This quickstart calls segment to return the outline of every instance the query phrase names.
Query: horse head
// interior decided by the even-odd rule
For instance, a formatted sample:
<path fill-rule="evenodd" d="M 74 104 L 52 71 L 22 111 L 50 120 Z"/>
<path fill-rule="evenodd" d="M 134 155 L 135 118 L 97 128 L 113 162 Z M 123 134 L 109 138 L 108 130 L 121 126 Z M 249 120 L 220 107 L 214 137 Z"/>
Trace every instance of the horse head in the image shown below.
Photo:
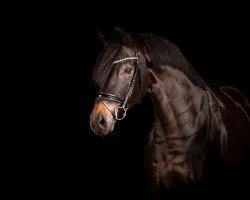
<path fill-rule="evenodd" d="M 107 42 L 103 34 L 98 34 L 105 47 L 98 59 L 94 71 L 94 82 L 96 82 L 100 89 L 97 95 L 95 104 L 92 112 L 90 116 L 90 125 L 95 134 L 100 135 L 106 135 L 113 131 L 116 121 L 124 119 L 127 111 L 132 107 L 140 102 L 147 92 L 148 87 L 147 66 L 148 56 L 142 52 L 137 47 L 137 45 L 129 33 L 127 33 L 119 28 L 116 28 L 112 39 Z"/>

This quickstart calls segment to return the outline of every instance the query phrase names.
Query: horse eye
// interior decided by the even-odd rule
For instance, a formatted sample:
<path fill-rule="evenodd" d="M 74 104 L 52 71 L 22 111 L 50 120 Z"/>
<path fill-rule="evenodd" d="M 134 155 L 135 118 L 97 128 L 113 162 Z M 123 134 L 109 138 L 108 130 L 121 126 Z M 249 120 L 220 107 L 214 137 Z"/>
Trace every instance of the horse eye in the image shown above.
<path fill-rule="evenodd" d="M 132 68 L 125 68 L 124 71 L 125 74 L 130 74 L 132 72 Z"/>

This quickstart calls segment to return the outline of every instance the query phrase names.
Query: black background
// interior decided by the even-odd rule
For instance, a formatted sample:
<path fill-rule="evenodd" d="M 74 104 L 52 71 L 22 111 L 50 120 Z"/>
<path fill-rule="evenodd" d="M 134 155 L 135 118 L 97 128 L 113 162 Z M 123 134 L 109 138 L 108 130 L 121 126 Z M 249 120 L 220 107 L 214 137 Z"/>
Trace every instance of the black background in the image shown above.
<path fill-rule="evenodd" d="M 17 25 L 17 40 L 28 49 L 23 63 L 30 67 L 27 71 L 29 79 L 24 81 L 28 89 L 24 91 L 31 96 L 27 104 L 31 107 L 29 123 L 25 123 L 25 130 L 31 134 L 22 135 L 25 141 L 22 146 L 26 151 L 16 154 L 21 157 L 17 174 L 22 176 L 18 180 L 17 185 L 25 185 L 21 192 L 30 195 L 31 190 L 35 196 L 51 195 L 55 196 L 76 195 L 86 199 L 101 198 L 129 199 L 135 196 L 141 199 L 149 198 L 148 190 L 144 173 L 143 154 L 146 137 L 152 121 L 152 107 L 148 99 L 130 111 L 126 119 L 118 123 L 113 134 L 105 138 L 99 138 L 92 133 L 89 127 L 89 116 L 91 112 L 97 90 L 91 81 L 92 68 L 102 48 L 96 37 L 96 30 L 100 29 L 110 35 L 116 25 L 128 32 L 145 33 L 152 33 L 163 36 L 179 46 L 185 56 L 202 77 L 208 82 L 229 84 L 241 88 L 245 91 L 249 91 L 249 13 L 244 5 L 225 4 L 221 5 L 191 5 L 181 4 L 174 6 L 167 4 L 145 3 L 136 5 L 132 3 L 118 2 L 113 5 L 102 5 L 97 2 L 95 6 L 71 5 L 49 5 L 44 8 L 37 6 L 27 12 L 20 13 L 22 17 L 14 17 L 14 21 Z M 249 180 L 249 174 L 243 173 L 245 165 L 227 172 L 207 183 L 211 191 L 221 191 L 222 196 L 235 190 L 239 196 L 248 188 L 248 184 L 243 182 Z"/>

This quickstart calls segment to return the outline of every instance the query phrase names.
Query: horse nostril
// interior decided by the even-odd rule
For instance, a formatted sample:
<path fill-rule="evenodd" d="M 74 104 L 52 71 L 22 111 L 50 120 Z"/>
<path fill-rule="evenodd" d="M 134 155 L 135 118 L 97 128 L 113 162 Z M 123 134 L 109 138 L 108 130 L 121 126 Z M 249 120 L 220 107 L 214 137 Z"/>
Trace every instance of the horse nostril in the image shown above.
<path fill-rule="evenodd" d="M 99 126 L 103 128 L 106 128 L 106 124 L 107 125 L 106 121 L 102 115 L 99 115 Z"/>

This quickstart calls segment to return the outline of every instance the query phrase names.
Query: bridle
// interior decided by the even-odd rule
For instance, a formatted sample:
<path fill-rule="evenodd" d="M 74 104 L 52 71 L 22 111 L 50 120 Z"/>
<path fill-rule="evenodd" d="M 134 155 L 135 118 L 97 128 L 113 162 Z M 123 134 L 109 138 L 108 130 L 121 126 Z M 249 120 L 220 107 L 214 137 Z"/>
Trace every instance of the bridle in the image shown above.
<path fill-rule="evenodd" d="M 135 52 L 135 56 L 131 57 L 127 57 L 114 61 L 113 64 L 115 64 L 123 62 L 130 60 L 135 60 L 134 67 L 134 72 L 125 96 L 124 98 L 117 96 L 116 95 L 101 91 L 97 94 L 97 101 L 99 101 L 103 103 L 105 105 L 112 115 L 115 121 L 116 120 L 121 120 L 125 118 L 126 116 L 127 108 L 128 110 L 127 104 L 128 98 L 134 86 L 135 78 L 136 80 L 136 76 L 138 73 L 140 87 L 141 91 L 140 92 L 140 101 L 142 97 L 141 93 L 142 89 L 141 71 L 140 69 L 141 67 L 139 59 L 139 53 Z M 117 107 L 112 111 L 109 107 L 108 104 L 104 101 L 102 100 L 108 100 L 119 103 L 122 105 Z"/>

